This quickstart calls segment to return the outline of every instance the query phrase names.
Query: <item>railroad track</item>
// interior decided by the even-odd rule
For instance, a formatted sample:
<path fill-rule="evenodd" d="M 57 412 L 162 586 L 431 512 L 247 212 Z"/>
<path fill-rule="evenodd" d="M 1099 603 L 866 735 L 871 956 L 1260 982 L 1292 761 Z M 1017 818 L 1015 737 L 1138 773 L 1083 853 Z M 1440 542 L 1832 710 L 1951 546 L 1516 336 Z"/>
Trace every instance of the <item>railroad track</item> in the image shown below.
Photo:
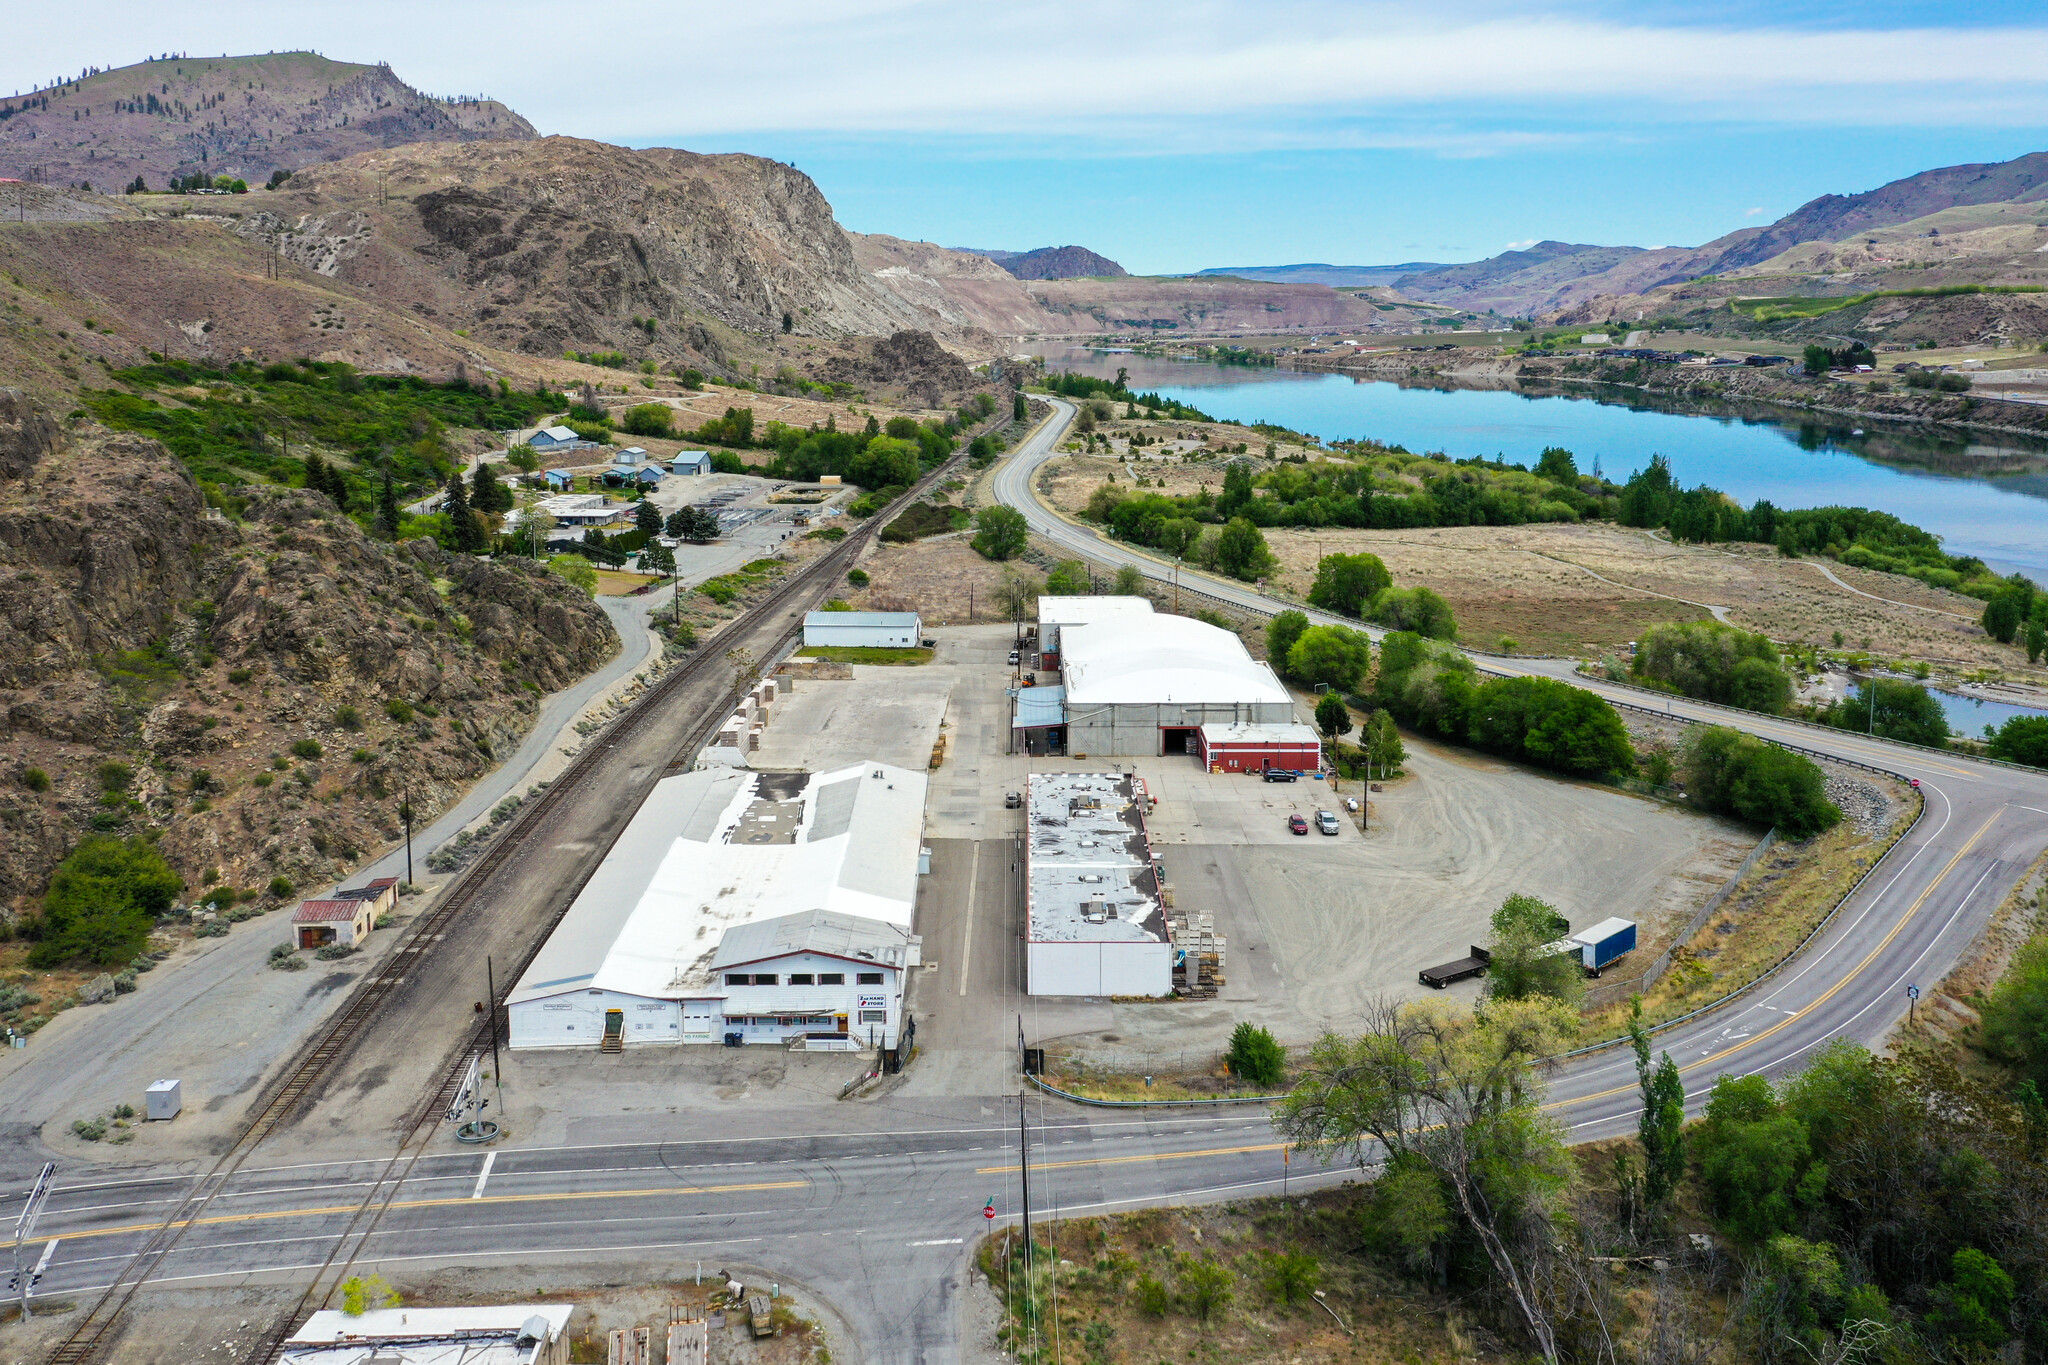
<path fill-rule="evenodd" d="M 888 520 L 958 468 L 966 457 L 964 440 L 960 452 L 930 472 L 827 552 L 797 571 L 705 641 L 696 654 L 665 674 L 625 713 L 592 735 L 566 771 L 522 810 L 428 912 L 413 922 L 402 945 L 361 981 L 338 1016 L 325 1025 L 272 1090 L 232 1146 L 181 1200 L 49 1357 L 50 1365 L 86 1365 L 107 1341 L 120 1316 L 197 1219 L 253 1153 L 330 1074 L 406 980 L 419 971 L 450 925 L 472 907 L 492 879 L 621 745 L 656 723 L 670 697 L 726 666 L 725 649 L 844 571 Z M 487 1038 L 489 1018 L 477 1024 L 434 1093 L 417 1110 L 402 1142 L 353 1215 L 299 1303 L 247 1358 L 252 1362 L 273 1359 L 300 1317 L 329 1298 L 422 1154 L 458 1087 L 469 1056 Z M 581 875 L 531 942 L 490 1003 L 492 1016 L 603 859 L 602 851 L 590 857 Z M 677 752 L 696 752 L 724 715 L 715 707 L 690 730 Z M 766 666 L 801 626 L 801 620 L 779 632 L 761 662 Z"/>

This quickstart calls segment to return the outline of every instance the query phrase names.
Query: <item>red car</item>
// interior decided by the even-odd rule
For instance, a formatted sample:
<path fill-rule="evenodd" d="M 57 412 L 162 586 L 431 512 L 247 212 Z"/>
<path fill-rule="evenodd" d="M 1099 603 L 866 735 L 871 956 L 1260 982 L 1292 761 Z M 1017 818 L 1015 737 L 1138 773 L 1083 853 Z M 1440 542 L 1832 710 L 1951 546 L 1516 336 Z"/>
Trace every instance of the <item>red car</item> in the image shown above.
<path fill-rule="evenodd" d="M 1304 837 L 1309 831 L 1309 826 L 1307 820 L 1299 814 L 1295 814 L 1288 817 L 1288 827 L 1293 834 Z"/>

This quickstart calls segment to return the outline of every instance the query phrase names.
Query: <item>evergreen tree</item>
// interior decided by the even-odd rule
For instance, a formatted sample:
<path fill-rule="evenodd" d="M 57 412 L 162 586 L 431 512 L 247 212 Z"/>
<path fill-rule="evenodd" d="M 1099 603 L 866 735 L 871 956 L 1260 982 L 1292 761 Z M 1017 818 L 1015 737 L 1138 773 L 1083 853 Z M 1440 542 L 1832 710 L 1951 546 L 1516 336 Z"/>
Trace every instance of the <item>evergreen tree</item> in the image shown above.
<path fill-rule="evenodd" d="M 635 518 L 636 529 L 651 537 L 663 529 L 663 521 L 659 511 L 652 502 L 643 499 L 636 505 Z"/>
<path fill-rule="evenodd" d="M 459 553 L 475 555 L 483 552 L 487 544 L 485 532 L 476 515 L 471 509 L 460 474 L 451 476 L 447 486 L 445 508 L 449 520 L 452 548 Z"/>
<path fill-rule="evenodd" d="M 480 461 L 472 474 L 471 505 L 474 510 L 488 515 L 510 511 L 515 502 L 512 492 L 499 481 L 496 469 L 491 464 Z"/>
<path fill-rule="evenodd" d="M 1013 420 L 1019 422 L 1028 420 L 1028 405 L 1024 393 L 1020 390 L 1015 393 L 1013 404 Z"/>
<path fill-rule="evenodd" d="M 328 493 L 328 467 L 316 450 L 307 456 L 304 462 L 304 487 L 311 491 Z"/>
<path fill-rule="evenodd" d="M 388 540 L 396 540 L 400 526 L 400 510 L 396 492 L 391 475 L 388 469 L 383 474 L 377 507 L 376 526 L 379 534 Z"/>
<path fill-rule="evenodd" d="M 1633 1003 L 1629 1029 L 1643 1101 L 1639 1130 L 1645 1165 L 1644 1203 L 1653 1214 L 1662 1207 L 1682 1182 L 1685 1171 L 1683 1128 L 1684 1120 L 1684 1085 L 1668 1051 L 1654 1069 L 1650 1064 L 1650 1036 L 1641 1021 L 1641 1002 L 1639 996 Z"/>

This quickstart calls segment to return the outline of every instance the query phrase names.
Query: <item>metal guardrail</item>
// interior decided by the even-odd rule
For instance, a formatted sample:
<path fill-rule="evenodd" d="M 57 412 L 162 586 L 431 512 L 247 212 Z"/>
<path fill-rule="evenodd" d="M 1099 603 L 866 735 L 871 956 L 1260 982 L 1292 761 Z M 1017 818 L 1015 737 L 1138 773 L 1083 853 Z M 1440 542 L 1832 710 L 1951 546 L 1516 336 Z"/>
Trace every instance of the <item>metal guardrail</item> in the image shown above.
<path fill-rule="evenodd" d="M 1648 991 L 1667 970 L 1675 953 L 1692 939 L 1734 892 L 1742 880 L 1752 871 L 1763 854 L 1780 842 L 1774 827 L 1751 851 L 1738 868 L 1707 900 L 1694 914 L 1655 961 L 1633 982 L 1627 980 L 1605 983 L 1587 992 L 1589 1005 L 1604 1006 L 1625 1000 L 1630 994 Z"/>

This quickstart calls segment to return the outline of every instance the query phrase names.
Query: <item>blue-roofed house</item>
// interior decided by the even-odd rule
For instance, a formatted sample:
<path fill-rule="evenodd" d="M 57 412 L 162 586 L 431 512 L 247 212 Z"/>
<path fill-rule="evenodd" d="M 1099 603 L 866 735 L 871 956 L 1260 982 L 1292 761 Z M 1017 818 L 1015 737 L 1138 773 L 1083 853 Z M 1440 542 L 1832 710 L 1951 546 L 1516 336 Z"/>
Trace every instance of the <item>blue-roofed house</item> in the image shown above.
<path fill-rule="evenodd" d="M 596 444 L 586 441 L 570 428 L 565 426 L 554 426 L 536 430 L 526 442 L 539 456 L 561 451 L 584 448 Z"/>
<path fill-rule="evenodd" d="M 652 488 L 658 486 L 665 476 L 658 464 L 646 464 L 631 473 L 630 481 L 641 488 Z"/>
<path fill-rule="evenodd" d="M 542 472 L 543 483 L 551 490 L 564 491 L 571 489 L 574 483 L 574 476 L 569 471 L 560 469 L 549 469 Z"/>
<path fill-rule="evenodd" d="M 671 459 L 669 465 L 670 472 L 677 475 L 701 475 L 713 472 L 713 466 L 710 452 L 706 450 L 687 450 L 677 452 Z"/>

